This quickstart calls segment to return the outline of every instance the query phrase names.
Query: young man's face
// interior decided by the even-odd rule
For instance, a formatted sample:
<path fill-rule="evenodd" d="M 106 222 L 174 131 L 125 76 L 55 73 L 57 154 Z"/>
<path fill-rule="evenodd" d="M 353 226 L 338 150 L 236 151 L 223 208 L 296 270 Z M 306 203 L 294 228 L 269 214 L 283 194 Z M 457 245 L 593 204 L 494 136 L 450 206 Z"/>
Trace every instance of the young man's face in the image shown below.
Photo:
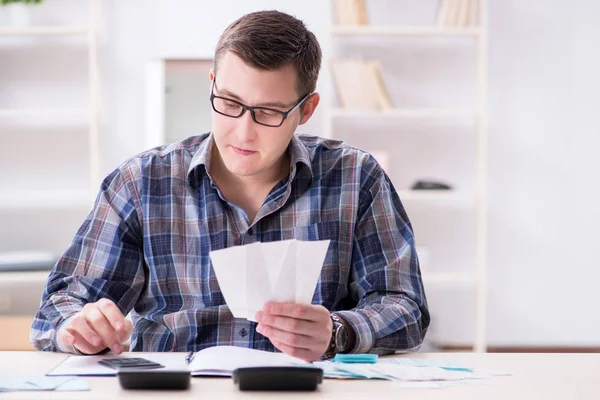
<path fill-rule="evenodd" d="M 226 169 L 231 173 L 241 178 L 248 178 L 269 180 L 278 175 L 281 170 L 290 166 L 282 165 L 287 147 L 298 125 L 307 122 L 319 101 L 318 95 L 314 94 L 305 101 L 305 107 L 303 112 L 298 108 L 288 116 L 280 127 L 271 127 L 260 125 L 253 120 L 250 111 L 246 110 L 240 118 L 233 118 L 217 113 L 213 108 L 212 115 L 212 132 L 220 156 Z M 214 80 L 213 93 L 218 96 L 235 100 L 247 106 L 265 107 L 286 112 L 299 102 L 301 94 L 296 93 L 296 70 L 290 65 L 276 71 L 263 71 L 252 68 L 233 53 L 227 52 L 220 60 L 217 76 L 211 70 L 210 79 Z"/>

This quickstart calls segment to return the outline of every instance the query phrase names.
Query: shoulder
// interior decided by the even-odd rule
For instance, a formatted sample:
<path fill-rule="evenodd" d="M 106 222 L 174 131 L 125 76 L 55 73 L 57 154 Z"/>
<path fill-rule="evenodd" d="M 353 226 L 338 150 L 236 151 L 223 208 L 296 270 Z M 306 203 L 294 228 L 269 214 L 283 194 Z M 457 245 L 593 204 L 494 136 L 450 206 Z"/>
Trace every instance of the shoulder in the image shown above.
<path fill-rule="evenodd" d="M 144 176 L 176 175 L 178 171 L 184 175 L 187 174 L 188 169 L 192 159 L 203 143 L 208 138 L 209 134 L 205 133 L 203 134 L 189 137 L 179 142 L 158 146 L 135 155 L 122 163 L 116 170 L 125 175 L 129 175 L 133 181 Z"/>
<path fill-rule="evenodd" d="M 346 178 L 358 179 L 362 181 L 372 179 L 379 179 L 384 175 L 384 171 L 371 154 L 366 151 L 350 145 L 343 141 L 302 134 L 297 136 L 300 143 L 306 147 L 310 156 L 313 174 L 316 178 L 321 175 L 334 174 L 342 174 Z"/>

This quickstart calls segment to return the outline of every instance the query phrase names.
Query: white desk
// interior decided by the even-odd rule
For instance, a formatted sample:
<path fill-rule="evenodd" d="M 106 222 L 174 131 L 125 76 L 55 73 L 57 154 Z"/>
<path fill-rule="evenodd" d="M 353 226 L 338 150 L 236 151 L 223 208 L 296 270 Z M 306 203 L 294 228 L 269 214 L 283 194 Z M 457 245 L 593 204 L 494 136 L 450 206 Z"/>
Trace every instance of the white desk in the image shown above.
<path fill-rule="evenodd" d="M 240 398 L 271 399 L 358 399 L 362 400 L 399 399 L 460 399 L 513 400 L 522 399 L 567 400 L 600 399 L 600 354 L 490 354 L 456 353 L 422 354 L 416 353 L 408 357 L 453 361 L 468 366 L 511 372 L 513 376 L 499 376 L 476 386 L 453 387 L 441 389 L 414 389 L 400 388 L 387 381 L 358 381 L 324 380 L 317 392 L 300 393 L 264 392 L 239 392 L 230 378 L 192 378 L 192 390 L 177 392 L 140 391 L 121 390 L 116 377 L 83 377 L 90 382 L 91 391 L 77 392 L 0 393 L 0 398 L 111 399 L 189 398 L 194 399 L 236 399 Z M 38 374 L 43 375 L 64 358 L 65 354 L 32 352 L 0 352 L 0 374 Z M 142 357 L 144 353 L 132 353 Z"/>

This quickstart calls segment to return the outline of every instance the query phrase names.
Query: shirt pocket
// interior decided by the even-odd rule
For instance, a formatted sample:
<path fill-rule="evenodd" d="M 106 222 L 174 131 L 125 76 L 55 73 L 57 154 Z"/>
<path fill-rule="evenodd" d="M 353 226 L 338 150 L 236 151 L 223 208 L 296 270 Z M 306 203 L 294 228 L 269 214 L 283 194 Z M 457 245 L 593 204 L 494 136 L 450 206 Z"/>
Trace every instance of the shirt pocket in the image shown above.
<path fill-rule="evenodd" d="M 342 237 L 341 224 L 337 221 L 327 221 L 305 226 L 298 226 L 293 228 L 293 236 L 296 240 L 309 241 L 330 240 L 329 245 L 312 301 L 313 304 L 321 304 L 331 310 L 347 295 L 347 286 L 349 270 L 340 251 Z"/>

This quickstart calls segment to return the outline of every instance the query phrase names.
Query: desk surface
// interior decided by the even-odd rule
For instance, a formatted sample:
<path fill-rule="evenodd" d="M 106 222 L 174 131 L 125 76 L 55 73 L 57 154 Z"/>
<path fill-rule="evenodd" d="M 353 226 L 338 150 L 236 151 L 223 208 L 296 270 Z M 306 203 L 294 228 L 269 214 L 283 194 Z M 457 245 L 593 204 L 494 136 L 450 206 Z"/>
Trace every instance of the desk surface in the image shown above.
<path fill-rule="evenodd" d="M 316 393 L 293 393 L 239 392 L 230 378 L 192 378 L 191 390 L 180 392 L 132 391 L 121 389 L 116 377 L 83 377 L 90 383 L 91 391 L 83 392 L 60 392 L 10 393 L 0 394 L 0 398 L 55 398 L 68 399 L 163 398 L 171 396 L 177 398 L 210 399 L 267 398 L 278 399 L 282 398 L 297 399 L 305 398 L 320 399 L 415 399 L 500 399 L 504 400 L 531 399 L 559 400 L 572 399 L 598 399 L 600 395 L 600 354 L 516 354 L 434 353 L 426 354 L 416 353 L 406 357 L 453 361 L 467 367 L 475 367 L 512 373 L 512 376 L 499 376 L 478 385 L 452 387 L 440 389 L 401 388 L 388 381 L 368 381 L 364 380 L 348 381 L 325 379 Z M 64 359 L 65 354 L 33 352 L 0 352 L 0 375 L 22 375 L 44 374 Z"/>

